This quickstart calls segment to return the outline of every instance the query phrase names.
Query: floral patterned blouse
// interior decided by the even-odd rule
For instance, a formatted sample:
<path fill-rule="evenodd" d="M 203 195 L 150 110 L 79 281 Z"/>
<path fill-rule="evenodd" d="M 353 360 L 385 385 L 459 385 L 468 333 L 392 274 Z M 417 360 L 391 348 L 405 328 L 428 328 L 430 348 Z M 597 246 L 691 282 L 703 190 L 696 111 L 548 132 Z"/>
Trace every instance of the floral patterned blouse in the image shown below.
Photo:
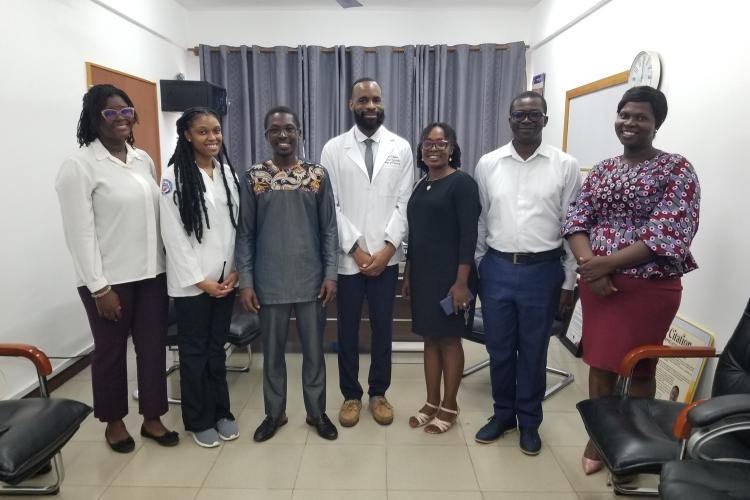
<path fill-rule="evenodd" d="M 617 272 L 631 277 L 656 279 L 680 276 L 698 267 L 688 248 L 697 231 L 699 222 L 700 188 L 697 176 L 692 165 L 681 155 L 661 152 L 653 158 L 634 165 L 625 164 L 621 156 L 608 159 L 596 164 L 584 181 L 582 189 L 574 203 L 570 205 L 562 229 L 563 236 L 585 231 L 589 235 L 594 255 L 602 256 L 609 255 L 638 241 L 643 241 L 655 255 L 655 259 L 639 266 L 618 270 Z"/>

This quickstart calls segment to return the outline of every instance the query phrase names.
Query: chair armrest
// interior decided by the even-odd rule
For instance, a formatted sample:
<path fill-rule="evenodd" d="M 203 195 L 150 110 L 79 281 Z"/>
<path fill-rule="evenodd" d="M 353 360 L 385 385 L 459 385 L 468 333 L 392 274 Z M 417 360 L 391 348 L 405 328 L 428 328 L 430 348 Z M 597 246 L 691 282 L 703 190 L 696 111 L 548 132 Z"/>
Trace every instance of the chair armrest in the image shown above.
<path fill-rule="evenodd" d="M 701 427 L 713 424 L 725 418 L 742 414 L 750 414 L 750 394 L 729 394 L 711 398 L 688 413 L 687 418 L 688 422 L 694 427 Z M 750 423 L 750 418 L 747 419 Z"/>
<path fill-rule="evenodd" d="M 702 358 L 713 357 L 717 354 L 715 347 L 705 346 L 678 347 L 659 345 L 643 345 L 635 348 L 628 352 L 621 362 L 618 374 L 623 378 L 629 378 L 638 362 L 645 359 L 662 358 Z"/>
<path fill-rule="evenodd" d="M 692 431 L 692 426 L 688 419 L 688 415 L 691 410 L 697 406 L 702 404 L 707 400 L 698 400 L 683 408 L 678 415 L 673 428 L 673 435 L 678 439 L 683 440 L 688 439 Z"/>
<path fill-rule="evenodd" d="M 11 357 L 25 357 L 33 362 L 40 377 L 46 377 L 52 373 L 52 367 L 48 357 L 40 350 L 34 346 L 25 344 L 16 344 L 0 343 L 0 356 Z"/>

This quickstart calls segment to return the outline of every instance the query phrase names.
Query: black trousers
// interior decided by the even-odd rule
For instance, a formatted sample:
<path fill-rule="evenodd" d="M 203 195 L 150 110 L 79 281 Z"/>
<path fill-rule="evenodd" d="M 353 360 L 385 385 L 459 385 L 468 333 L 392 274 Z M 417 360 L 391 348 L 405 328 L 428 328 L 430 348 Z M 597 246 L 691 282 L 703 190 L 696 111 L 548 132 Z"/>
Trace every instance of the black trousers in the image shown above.
<path fill-rule="evenodd" d="M 223 298 L 214 298 L 204 293 L 197 296 L 174 298 L 178 332 L 178 345 L 180 360 L 180 377 L 183 423 L 187 431 L 198 432 L 214 427 L 217 421 L 223 418 L 235 419 L 230 411 L 230 402 L 226 376 L 226 363 L 224 346 L 227 339 L 233 310 L 235 295 L 235 291 Z"/>
<path fill-rule="evenodd" d="M 378 277 L 369 277 L 361 273 L 353 275 L 338 275 L 337 307 L 338 319 L 338 359 L 340 388 L 345 400 L 353 399 L 358 400 L 362 398 L 363 390 L 358 380 L 359 358 L 359 328 L 362 312 L 363 300 L 367 299 L 371 332 L 371 361 L 368 379 L 368 396 L 383 396 L 389 387 L 391 379 L 392 337 L 392 324 L 396 285 L 398 278 L 398 264 L 387 267 Z"/>

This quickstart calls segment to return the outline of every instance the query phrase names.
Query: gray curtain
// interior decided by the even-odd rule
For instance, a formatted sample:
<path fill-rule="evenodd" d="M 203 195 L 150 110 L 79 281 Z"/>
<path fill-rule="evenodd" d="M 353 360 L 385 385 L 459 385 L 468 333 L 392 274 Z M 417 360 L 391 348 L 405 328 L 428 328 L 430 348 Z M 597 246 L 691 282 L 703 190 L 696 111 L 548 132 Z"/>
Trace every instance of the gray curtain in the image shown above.
<path fill-rule="evenodd" d="M 417 47 L 417 122 L 420 129 L 432 121 L 443 121 L 454 127 L 462 153 L 462 169 L 472 174 L 480 156 L 510 141 L 511 135 L 508 123 L 508 111 L 512 98 L 526 88 L 525 47 L 523 41 L 510 44 L 507 49 L 498 49 L 495 44 L 481 44 L 478 50 L 471 50 L 469 45 L 461 45 L 450 47 L 443 45 Z"/>
<path fill-rule="evenodd" d="M 223 121 L 224 139 L 233 163 L 238 170 L 270 157 L 272 153 L 265 140 L 263 119 L 267 110 L 273 106 L 284 105 L 296 111 L 301 116 L 303 98 L 302 55 L 300 50 L 288 47 L 274 47 L 272 51 L 256 46 L 242 46 L 237 48 L 225 46 L 214 48 L 201 45 L 200 50 L 201 79 L 227 88 L 228 112 Z"/>
<path fill-rule="evenodd" d="M 264 139 L 263 115 L 271 106 L 286 105 L 297 111 L 302 122 L 302 142 L 300 155 L 318 162 L 325 141 L 353 126 L 353 117 L 347 106 L 351 83 L 364 76 L 375 78 L 382 86 L 386 112 L 386 127 L 405 138 L 416 148 L 422 128 L 432 121 L 445 121 L 456 129 L 463 156 L 463 169 L 472 174 L 480 155 L 510 141 L 507 110 L 513 97 L 525 88 L 525 45 L 519 41 L 500 51 L 495 44 L 484 44 L 474 51 L 468 46 L 381 46 L 373 48 L 336 46 L 330 49 L 314 46 L 300 46 L 296 50 L 277 46 L 270 52 L 255 46 L 237 48 L 200 46 L 201 78 L 227 88 L 229 112 L 224 121 L 226 140 L 232 159 L 239 166 L 248 166 L 271 156 Z"/>

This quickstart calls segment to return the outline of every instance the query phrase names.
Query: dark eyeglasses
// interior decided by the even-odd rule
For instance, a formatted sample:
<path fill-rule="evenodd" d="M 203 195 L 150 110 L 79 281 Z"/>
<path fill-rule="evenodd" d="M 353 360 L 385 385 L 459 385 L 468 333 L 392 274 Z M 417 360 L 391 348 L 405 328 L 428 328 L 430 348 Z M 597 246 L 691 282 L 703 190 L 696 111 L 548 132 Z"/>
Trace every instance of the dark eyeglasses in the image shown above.
<path fill-rule="evenodd" d="M 526 117 L 532 122 L 537 122 L 541 120 L 545 115 L 543 112 L 534 110 L 535 111 L 514 111 L 510 113 L 511 119 L 516 122 L 522 122 Z"/>
<path fill-rule="evenodd" d="M 427 140 L 422 141 L 422 149 L 427 150 L 434 149 L 442 151 L 447 149 L 449 147 L 450 143 L 444 140 L 435 141 Z"/>
<path fill-rule="evenodd" d="M 288 136 L 296 134 L 298 130 L 295 126 L 290 125 L 282 128 L 278 127 L 271 127 L 266 130 L 266 134 L 273 137 L 277 137 L 284 133 Z"/>
<path fill-rule="evenodd" d="M 135 114 L 135 107 L 126 107 L 119 109 L 104 109 L 100 112 L 103 118 L 108 121 L 114 121 L 119 116 L 126 119 L 130 119 L 134 118 Z"/>

